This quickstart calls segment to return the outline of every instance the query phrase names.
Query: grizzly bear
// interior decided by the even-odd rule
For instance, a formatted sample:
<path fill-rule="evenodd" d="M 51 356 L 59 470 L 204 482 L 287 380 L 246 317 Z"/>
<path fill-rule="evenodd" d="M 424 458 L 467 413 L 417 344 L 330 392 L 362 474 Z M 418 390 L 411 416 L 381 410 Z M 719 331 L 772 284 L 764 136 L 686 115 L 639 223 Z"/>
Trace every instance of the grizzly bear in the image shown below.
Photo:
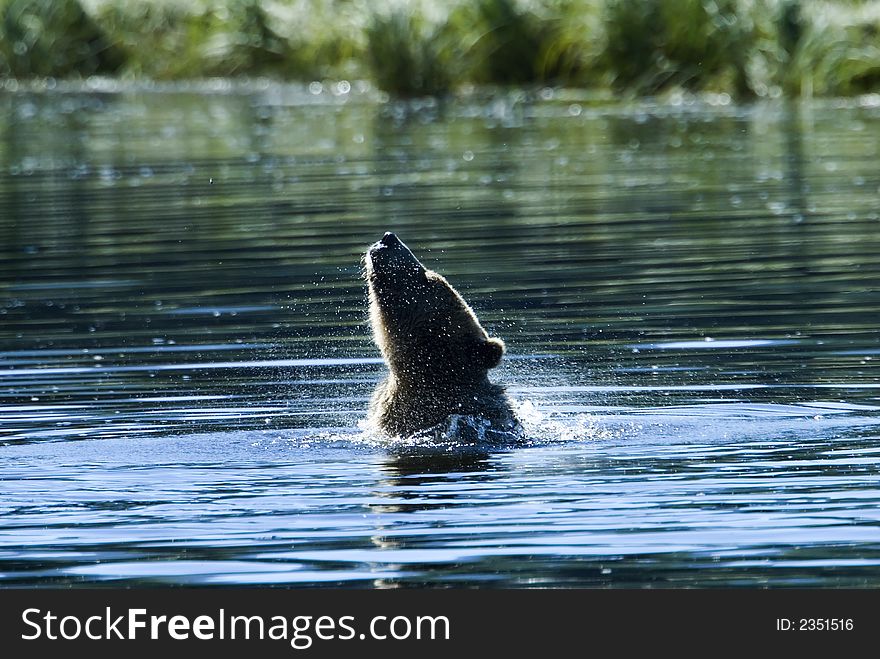
<path fill-rule="evenodd" d="M 520 426 L 502 387 L 489 383 L 488 370 L 498 365 L 506 348 L 500 339 L 490 338 L 467 303 L 442 276 L 425 268 L 395 234 L 388 232 L 365 253 L 364 261 L 369 293 L 369 306 L 373 337 L 383 356 L 390 372 L 372 394 L 368 424 L 392 436 L 406 437 L 436 427 L 457 414 L 492 430 L 495 437 L 519 433 Z"/>

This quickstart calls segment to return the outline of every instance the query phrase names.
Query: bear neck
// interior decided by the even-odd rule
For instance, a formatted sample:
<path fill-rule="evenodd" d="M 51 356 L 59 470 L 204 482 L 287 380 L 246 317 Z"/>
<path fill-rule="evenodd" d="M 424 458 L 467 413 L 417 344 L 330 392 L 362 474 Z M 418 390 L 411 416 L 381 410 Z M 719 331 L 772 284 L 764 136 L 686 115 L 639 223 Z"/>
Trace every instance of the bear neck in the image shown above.
<path fill-rule="evenodd" d="M 391 369 L 391 378 L 396 390 L 431 396 L 437 398 L 459 398 L 468 391 L 474 391 L 490 385 L 487 371 L 466 374 L 453 371 L 421 371 L 418 376 L 408 376 L 407 369 L 401 370 Z"/>

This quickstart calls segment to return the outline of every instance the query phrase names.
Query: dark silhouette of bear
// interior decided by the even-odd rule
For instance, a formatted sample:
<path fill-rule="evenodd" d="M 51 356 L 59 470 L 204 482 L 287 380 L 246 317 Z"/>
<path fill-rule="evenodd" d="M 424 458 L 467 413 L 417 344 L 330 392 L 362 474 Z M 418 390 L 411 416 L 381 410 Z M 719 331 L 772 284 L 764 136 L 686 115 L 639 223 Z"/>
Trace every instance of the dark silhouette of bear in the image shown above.
<path fill-rule="evenodd" d="M 389 435 L 405 437 L 442 424 L 454 415 L 460 415 L 497 433 L 519 433 L 519 424 L 502 387 L 489 383 L 488 370 L 498 365 L 505 350 L 503 341 L 488 336 L 470 307 L 442 276 L 425 268 L 396 236 L 390 232 L 369 248 L 364 258 L 373 336 L 390 370 L 389 376 L 377 386 L 370 404 L 369 423 Z"/>

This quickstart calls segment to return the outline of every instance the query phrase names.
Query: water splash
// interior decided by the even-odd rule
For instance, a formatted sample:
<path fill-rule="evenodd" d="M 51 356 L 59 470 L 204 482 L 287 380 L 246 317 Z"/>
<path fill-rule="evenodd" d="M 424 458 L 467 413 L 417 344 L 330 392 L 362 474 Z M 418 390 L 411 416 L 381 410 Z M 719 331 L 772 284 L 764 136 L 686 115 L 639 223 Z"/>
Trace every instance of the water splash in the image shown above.
<path fill-rule="evenodd" d="M 440 423 L 406 437 L 390 436 L 377 431 L 365 421 L 358 422 L 361 432 L 358 436 L 349 438 L 359 443 L 397 450 L 413 449 L 418 450 L 429 449 L 435 451 L 446 451 L 465 450 L 469 448 L 488 448 L 514 444 L 524 441 L 520 428 L 505 430 L 494 429 L 490 421 L 478 415 L 465 415 L 453 414 Z"/>
<path fill-rule="evenodd" d="M 274 440 L 288 442 L 300 448 L 342 446 L 377 449 L 449 452 L 503 448 L 507 446 L 538 445 L 561 442 L 585 442 L 618 439 L 639 434 L 643 429 L 641 421 L 632 421 L 609 423 L 607 416 L 599 416 L 587 413 L 571 413 L 539 407 L 531 400 L 513 403 L 520 424 L 512 430 L 495 429 L 489 420 L 477 415 L 451 415 L 440 423 L 409 436 L 392 436 L 376 430 L 363 418 L 354 428 L 310 429 L 287 432 L 282 440 L 276 436 Z"/>
<path fill-rule="evenodd" d="M 596 416 L 587 413 L 567 414 L 551 410 L 540 410 L 530 399 L 518 404 L 516 408 L 516 413 L 522 424 L 525 437 L 531 441 L 540 443 L 555 442 L 590 441 L 608 439 L 612 439 L 621 435 L 625 431 L 621 429 L 613 430 L 602 424 Z"/>

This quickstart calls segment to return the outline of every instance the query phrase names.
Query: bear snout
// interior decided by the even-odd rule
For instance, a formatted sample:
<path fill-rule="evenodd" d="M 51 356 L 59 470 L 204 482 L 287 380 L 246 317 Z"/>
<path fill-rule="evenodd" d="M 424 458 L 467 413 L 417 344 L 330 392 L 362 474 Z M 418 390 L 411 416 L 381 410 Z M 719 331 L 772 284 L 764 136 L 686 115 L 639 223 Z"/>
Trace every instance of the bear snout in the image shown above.
<path fill-rule="evenodd" d="M 372 245 L 370 247 L 368 251 L 372 256 L 379 252 L 387 250 L 392 251 L 401 248 L 405 248 L 405 246 L 393 232 L 386 232 L 381 239 Z"/>
<path fill-rule="evenodd" d="M 368 275 L 375 275 L 381 272 L 387 273 L 394 272 L 399 274 L 424 272 L 424 267 L 400 239 L 392 232 L 386 232 L 380 240 L 370 246 L 366 255 L 366 263 Z"/>

